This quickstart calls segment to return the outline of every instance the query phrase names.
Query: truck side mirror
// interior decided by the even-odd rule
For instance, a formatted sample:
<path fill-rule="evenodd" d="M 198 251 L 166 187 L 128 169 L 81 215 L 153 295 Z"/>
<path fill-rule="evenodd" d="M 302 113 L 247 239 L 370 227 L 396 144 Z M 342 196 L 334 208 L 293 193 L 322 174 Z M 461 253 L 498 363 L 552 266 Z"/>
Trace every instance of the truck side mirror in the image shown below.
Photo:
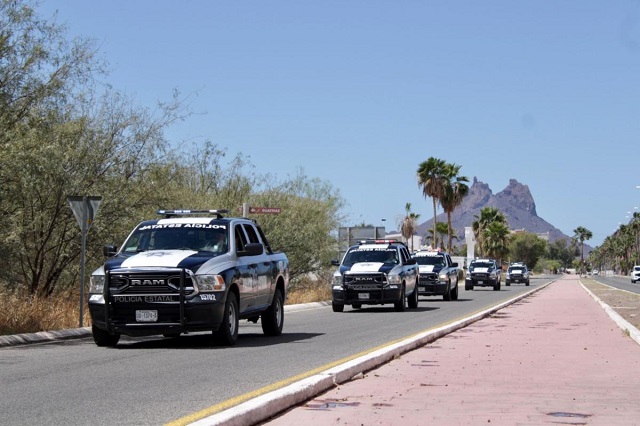
<path fill-rule="evenodd" d="M 114 245 L 104 245 L 103 248 L 103 253 L 105 257 L 114 257 L 117 252 L 117 247 Z"/>
<path fill-rule="evenodd" d="M 334 266 L 340 266 L 340 262 L 339 261 L 334 259 L 335 260 L 331 260 L 331 265 Z"/>

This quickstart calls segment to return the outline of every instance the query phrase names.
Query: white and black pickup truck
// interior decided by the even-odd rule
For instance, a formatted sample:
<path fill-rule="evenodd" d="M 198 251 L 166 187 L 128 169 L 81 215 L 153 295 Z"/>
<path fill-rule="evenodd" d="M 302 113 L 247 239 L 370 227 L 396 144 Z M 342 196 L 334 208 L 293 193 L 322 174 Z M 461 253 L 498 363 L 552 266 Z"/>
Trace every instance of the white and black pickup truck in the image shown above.
<path fill-rule="evenodd" d="M 419 295 L 424 296 L 434 296 L 441 295 L 444 301 L 458 300 L 459 281 L 463 279 L 462 272 L 458 267 L 458 262 L 453 262 L 449 254 L 440 250 L 422 250 L 414 253 L 413 257 L 419 265 Z"/>
<path fill-rule="evenodd" d="M 136 336 L 163 335 L 169 338 L 196 331 L 211 331 L 215 342 L 225 345 L 233 345 L 237 341 L 240 318 L 255 322 L 260 318 L 264 335 L 276 336 L 282 333 L 284 318 L 284 305 L 289 283 L 289 267 L 286 255 L 272 250 L 261 228 L 251 219 L 224 217 L 226 210 L 160 210 L 161 219 L 143 221 L 132 231 L 119 250 L 113 245 L 104 245 L 104 253 L 107 258 L 103 266 L 94 271 L 91 277 L 88 301 L 94 340 L 98 346 L 116 346 L 121 335 Z"/>
<path fill-rule="evenodd" d="M 332 291 L 332 307 L 334 312 L 343 312 L 345 304 L 359 310 L 363 305 L 377 305 L 393 303 L 396 311 L 404 311 L 407 305 L 413 309 L 418 308 L 418 289 L 417 285 L 418 269 L 416 262 L 411 256 L 404 243 L 393 240 L 364 240 L 349 248 L 341 262 L 333 260 L 331 264 L 338 267 L 333 276 Z"/>

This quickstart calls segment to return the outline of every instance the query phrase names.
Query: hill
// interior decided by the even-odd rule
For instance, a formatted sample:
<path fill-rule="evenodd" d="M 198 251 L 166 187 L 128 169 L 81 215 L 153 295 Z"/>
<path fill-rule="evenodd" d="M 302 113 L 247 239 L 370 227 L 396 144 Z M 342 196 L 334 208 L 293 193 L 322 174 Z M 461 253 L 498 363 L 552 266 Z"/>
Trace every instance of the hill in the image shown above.
<path fill-rule="evenodd" d="M 509 185 L 495 195 L 487 184 L 480 181 L 475 176 L 469 189 L 469 193 L 465 198 L 463 202 L 452 214 L 452 223 L 458 238 L 453 244 L 459 245 L 464 243 L 464 233 L 465 227 L 471 227 L 482 209 L 486 207 L 495 207 L 506 216 L 509 227 L 513 230 L 523 230 L 527 232 L 539 234 L 548 234 L 549 243 L 561 239 L 571 240 L 571 238 L 555 227 L 537 215 L 535 202 L 528 186 L 520 183 L 515 179 L 509 179 Z M 417 235 L 428 235 L 428 230 L 433 228 L 433 217 L 417 226 Z M 446 214 L 442 213 L 437 216 L 437 222 L 447 222 Z"/>

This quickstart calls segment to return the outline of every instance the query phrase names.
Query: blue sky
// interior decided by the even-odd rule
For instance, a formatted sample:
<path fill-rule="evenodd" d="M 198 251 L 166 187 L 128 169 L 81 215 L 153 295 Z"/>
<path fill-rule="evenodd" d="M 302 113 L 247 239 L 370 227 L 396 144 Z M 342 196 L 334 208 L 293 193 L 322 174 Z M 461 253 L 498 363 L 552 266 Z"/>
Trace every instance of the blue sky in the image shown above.
<path fill-rule="evenodd" d="M 461 165 L 461 174 L 487 183 L 495 194 L 507 186 L 511 177 L 528 186 L 535 200 L 538 215 L 570 236 L 578 225 L 593 231 L 592 247 L 598 245 L 640 207 L 640 101 L 640 0 L 514 1 L 510 0 L 422 1 L 303 1 L 255 0 L 235 1 L 101 0 L 44 0 L 37 11 L 47 20 L 57 11 L 57 22 L 68 26 L 70 36 L 93 37 L 110 67 L 109 84 L 133 97 L 138 104 L 152 108 L 160 100 L 168 100 L 174 88 L 189 96 L 192 110 L 200 113 L 170 128 L 166 136 L 173 140 L 211 140 L 230 152 L 248 155 L 258 171 L 286 178 L 302 170 L 306 176 L 329 181 L 347 201 L 347 226 L 362 222 L 394 228 L 408 202 L 424 221 L 432 217 L 431 200 L 423 198 L 416 181 L 417 164 L 432 156 Z"/>

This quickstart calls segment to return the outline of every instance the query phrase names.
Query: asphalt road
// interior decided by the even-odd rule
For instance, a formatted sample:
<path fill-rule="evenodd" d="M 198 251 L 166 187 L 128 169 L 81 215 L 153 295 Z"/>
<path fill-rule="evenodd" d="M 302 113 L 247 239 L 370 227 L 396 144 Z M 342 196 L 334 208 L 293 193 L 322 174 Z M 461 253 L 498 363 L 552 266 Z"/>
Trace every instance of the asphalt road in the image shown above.
<path fill-rule="evenodd" d="M 629 276 L 617 276 L 597 275 L 595 276 L 591 276 L 591 278 L 597 281 L 617 288 L 635 293 L 640 294 L 640 281 L 632 284 Z"/>
<path fill-rule="evenodd" d="M 489 288 L 478 288 L 474 291 L 466 291 L 461 287 L 459 301 L 445 302 L 440 298 L 421 298 L 418 309 L 399 313 L 390 305 L 353 310 L 347 307 L 343 313 L 335 313 L 327 306 L 286 313 L 284 333 L 278 337 L 264 337 L 259 324 L 242 322 L 238 344 L 233 347 L 210 346 L 208 335 L 196 334 L 173 339 L 156 338 L 132 339 L 124 337 L 116 348 L 97 348 L 91 339 L 84 339 L 4 348 L 0 349 L 0 423 L 15 425 L 51 424 L 80 425 L 130 425 L 165 424 L 218 404 L 224 405 L 277 388 L 390 343 L 460 319 L 503 302 L 550 281 L 552 277 L 537 277 L 531 280 L 531 287 L 515 284 L 496 292 Z"/>

